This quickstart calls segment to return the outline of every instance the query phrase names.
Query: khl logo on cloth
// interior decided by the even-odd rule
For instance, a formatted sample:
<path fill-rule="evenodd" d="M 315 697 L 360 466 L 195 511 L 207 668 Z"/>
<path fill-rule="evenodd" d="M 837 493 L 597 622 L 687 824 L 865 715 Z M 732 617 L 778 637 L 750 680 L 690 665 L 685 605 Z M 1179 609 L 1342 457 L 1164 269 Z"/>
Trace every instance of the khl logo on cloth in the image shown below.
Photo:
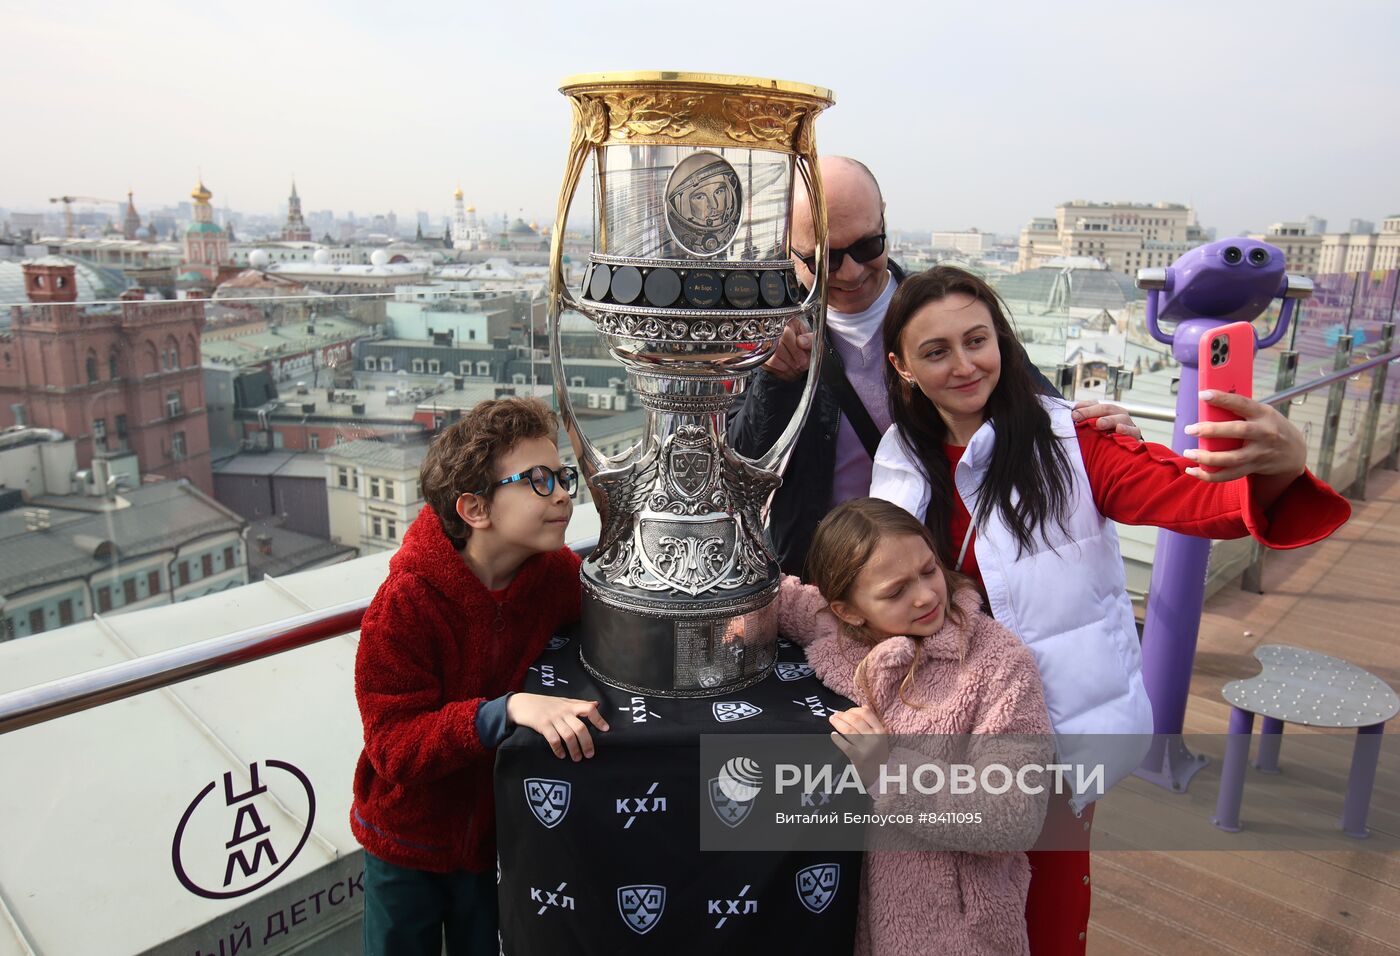
<path fill-rule="evenodd" d="M 805 663 L 779 662 L 775 666 L 775 674 L 781 680 L 787 682 L 803 679 L 812 676 L 814 671 L 811 665 Z"/>
<path fill-rule="evenodd" d="M 712 712 L 715 719 L 720 722 L 731 722 L 750 718 L 762 713 L 762 709 L 745 701 L 720 701 L 712 704 Z"/>
<path fill-rule="evenodd" d="M 762 786 L 762 769 L 756 762 L 747 756 L 735 756 L 723 764 L 718 775 L 708 781 L 709 803 L 717 816 L 727 827 L 736 828 L 748 818 Z"/>
<path fill-rule="evenodd" d="M 659 922 L 665 906 L 667 891 L 665 886 L 638 884 L 622 886 L 617 889 L 617 900 L 620 915 L 628 927 L 640 935 L 646 934 Z"/>
<path fill-rule="evenodd" d="M 804 906 L 814 914 L 819 914 L 825 910 L 834 898 L 839 885 L 840 871 L 840 864 L 818 864 L 800 870 L 796 875 L 796 887 L 799 898 Z"/>
<path fill-rule="evenodd" d="M 523 782 L 528 806 L 537 820 L 547 828 L 553 828 L 563 820 L 569 809 L 571 797 L 571 785 L 568 781 L 540 778 L 528 778 Z"/>
<path fill-rule="evenodd" d="M 736 828 L 748 818 L 754 806 L 753 800 L 743 801 L 733 799 L 726 792 L 719 777 L 709 779 L 709 798 L 712 809 L 723 824 L 731 828 Z"/>

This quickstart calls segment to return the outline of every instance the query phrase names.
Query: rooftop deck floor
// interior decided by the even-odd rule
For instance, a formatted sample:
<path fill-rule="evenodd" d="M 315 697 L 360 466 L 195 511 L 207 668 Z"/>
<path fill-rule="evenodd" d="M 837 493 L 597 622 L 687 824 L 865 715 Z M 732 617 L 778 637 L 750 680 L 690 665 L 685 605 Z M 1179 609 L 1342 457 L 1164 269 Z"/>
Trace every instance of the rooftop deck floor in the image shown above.
<path fill-rule="evenodd" d="M 1400 853 L 1367 850 L 1303 852 L 1281 851 L 1097 852 L 1092 861 L 1093 902 L 1088 953 L 1232 954 L 1400 954 Z M 1255 675 L 1260 668 L 1251 651 L 1263 643 L 1291 644 L 1344 658 L 1400 688 L 1400 588 L 1400 473 L 1377 469 L 1371 473 L 1367 502 L 1353 501 L 1353 519 L 1330 539 L 1300 551 L 1269 554 L 1265 568 L 1263 596 L 1228 586 L 1208 601 L 1203 614 L 1185 726 L 1188 746 L 1211 754 L 1212 760 L 1183 797 L 1156 790 L 1160 800 L 1189 800 L 1208 820 L 1218 786 L 1220 754 L 1216 735 L 1225 734 L 1230 710 L 1219 693 L 1226 682 Z M 1400 770 L 1383 758 L 1368 823 L 1376 836 L 1400 837 L 1400 809 L 1384 795 L 1396 791 Z M 1339 815 L 1347 774 L 1346 762 L 1323 758 L 1295 772 L 1325 800 L 1334 801 Z M 1287 776 L 1291 741 L 1306 734 L 1290 725 L 1284 736 L 1282 763 Z M 1251 769 L 1244 804 L 1245 826 L 1251 806 L 1250 788 L 1259 779 Z M 1134 790 L 1154 789 L 1133 780 Z"/>

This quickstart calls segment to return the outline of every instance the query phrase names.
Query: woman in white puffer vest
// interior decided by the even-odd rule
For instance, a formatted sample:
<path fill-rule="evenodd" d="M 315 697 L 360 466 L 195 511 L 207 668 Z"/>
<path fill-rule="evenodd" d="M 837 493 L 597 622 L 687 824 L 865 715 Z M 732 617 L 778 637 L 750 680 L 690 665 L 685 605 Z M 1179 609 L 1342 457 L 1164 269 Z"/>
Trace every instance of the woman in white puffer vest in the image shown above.
<path fill-rule="evenodd" d="M 1037 659 L 1061 762 L 1103 767 L 1105 790 L 1136 768 L 1151 742 L 1152 714 L 1141 674 L 1141 655 L 1113 521 L 1150 525 L 1208 538 L 1252 536 L 1271 548 L 1301 547 L 1327 536 L 1350 516 L 1347 502 L 1306 470 L 1306 445 L 1300 432 L 1273 408 L 1236 395 L 1203 393 L 1203 398 L 1240 415 L 1242 422 L 1195 425 L 1193 434 L 1243 439 L 1239 451 L 1177 455 L 1167 448 L 1102 432 L 1090 422 L 1074 423 L 1068 403 L 1040 395 L 1020 362 L 1001 362 L 1017 343 L 997 294 L 980 277 L 941 265 L 900 284 L 884 320 L 886 379 L 893 425 L 884 436 L 875 459 L 870 494 L 896 503 L 927 523 L 947 564 L 981 583 L 994 618 L 1020 637 Z M 1089 788 L 1051 805 L 1047 819 L 1084 816 L 1081 852 L 1034 852 L 1027 915 L 1032 953 L 1083 951 L 1089 906 L 1087 833 L 1097 789 Z"/>

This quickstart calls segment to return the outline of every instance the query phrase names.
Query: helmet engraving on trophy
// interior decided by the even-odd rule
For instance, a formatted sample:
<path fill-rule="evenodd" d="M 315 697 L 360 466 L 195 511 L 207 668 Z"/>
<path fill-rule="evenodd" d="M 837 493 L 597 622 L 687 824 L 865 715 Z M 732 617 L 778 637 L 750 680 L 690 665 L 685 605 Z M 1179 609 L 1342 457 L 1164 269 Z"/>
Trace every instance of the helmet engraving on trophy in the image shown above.
<path fill-rule="evenodd" d="M 672 237 L 686 250 L 698 256 L 713 256 L 725 250 L 737 234 L 740 218 L 742 193 L 738 173 L 728 161 L 716 153 L 704 151 L 691 154 L 675 166 L 668 180 L 666 188 L 666 222 Z"/>

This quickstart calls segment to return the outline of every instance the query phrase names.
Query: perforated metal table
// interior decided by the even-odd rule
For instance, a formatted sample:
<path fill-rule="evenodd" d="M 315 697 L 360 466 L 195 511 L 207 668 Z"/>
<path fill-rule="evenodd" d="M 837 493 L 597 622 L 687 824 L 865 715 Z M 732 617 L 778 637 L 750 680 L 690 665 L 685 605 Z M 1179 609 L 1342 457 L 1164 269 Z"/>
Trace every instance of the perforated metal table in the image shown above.
<path fill-rule="evenodd" d="M 1263 645 L 1253 652 L 1264 668 L 1256 677 L 1231 682 L 1222 689 L 1222 696 L 1233 706 L 1214 824 L 1224 830 L 1238 833 L 1246 769 L 1255 714 L 1263 717 L 1259 750 L 1254 766 L 1263 773 L 1279 773 L 1278 761 L 1284 722 L 1323 728 L 1355 728 L 1357 733 L 1341 821 L 1342 831 L 1353 838 L 1367 838 L 1366 821 L 1381 748 L 1384 723 L 1400 712 L 1400 697 L 1378 677 L 1346 661 L 1317 652 L 1284 645 Z"/>

